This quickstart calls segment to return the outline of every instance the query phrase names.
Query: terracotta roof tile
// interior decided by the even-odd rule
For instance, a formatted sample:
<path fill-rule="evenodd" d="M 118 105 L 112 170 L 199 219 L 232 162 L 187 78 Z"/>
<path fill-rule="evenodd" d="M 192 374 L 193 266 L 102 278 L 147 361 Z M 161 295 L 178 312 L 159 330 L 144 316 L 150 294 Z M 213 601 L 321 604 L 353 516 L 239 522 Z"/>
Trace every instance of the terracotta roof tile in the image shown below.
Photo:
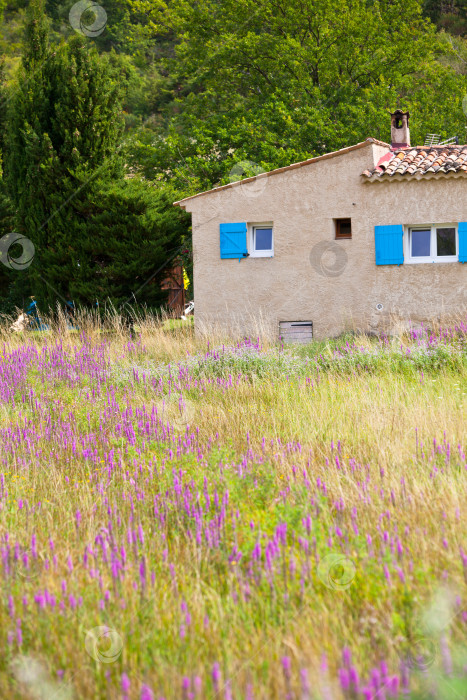
<path fill-rule="evenodd" d="M 448 145 L 444 146 L 418 147 L 409 147 L 385 153 L 375 167 L 364 171 L 362 175 L 370 179 L 389 179 L 396 175 L 417 178 L 426 174 L 459 173 L 467 173 L 467 145 Z"/>

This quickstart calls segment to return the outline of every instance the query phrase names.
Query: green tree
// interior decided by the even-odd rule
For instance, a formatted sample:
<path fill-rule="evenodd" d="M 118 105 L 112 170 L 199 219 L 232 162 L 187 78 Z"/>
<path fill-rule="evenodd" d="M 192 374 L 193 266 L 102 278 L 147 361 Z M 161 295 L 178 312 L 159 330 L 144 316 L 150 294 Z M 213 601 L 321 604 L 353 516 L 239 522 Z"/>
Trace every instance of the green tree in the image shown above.
<path fill-rule="evenodd" d="M 173 58 L 165 61 L 166 69 L 173 79 L 173 100 L 165 111 L 170 125 L 169 138 L 161 138 L 157 132 L 141 131 L 134 157 L 148 175 L 163 177 L 176 171 L 180 187 L 195 188 L 229 180 L 233 162 L 249 160 L 266 169 L 328 151 L 335 150 L 372 136 L 385 140 L 389 139 L 388 111 L 398 106 L 411 110 L 413 140 L 421 143 L 429 130 L 449 136 L 464 133 L 465 119 L 461 103 L 467 91 L 466 79 L 448 63 L 455 52 L 437 33 L 435 27 L 424 17 L 420 0 L 395 3 L 390 0 L 346 0 L 338 4 L 330 0 L 203 0 L 193 5 L 185 0 L 176 0 L 153 11 L 150 0 L 130 0 L 138 13 L 147 10 L 156 34 L 166 28 L 178 37 Z"/>
<path fill-rule="evenodd" d="M 467 36 L 467 0 L 424 0 L 423 6 L 425 14 L 440 28 L 442 28 L 454 35 Z"/>
<path fill-rule="evenodd" d="M 76 272 L 80 225 L 74 214 L 73 201 L 91 187 L 95 176 L 120 177 L 123 173 L 122 161 L 116 154 L 122 129 L 122 120 L 119 98 L 120 89 L 117 77 L 107 57 L 100 57 L 95 49 L 87 47 L 81 37 L 76 37 L 51 52 L 47 40 L 47 23 L 41 2 L 37 1 L 30 6 L 22 68 L 11 103 L 5 158 L 5 177 L 9 193 L 15 205 L 15 230 L 31 239 L 37 252 L 34 262 L 27 271 L 18 271 L 14 281 L 24 295 L 32 293 L 46 303 L 53 303 L 60 297 L 69 298 L 69 282 Z"/>
<path fill-rule="evenodd" d="M 0 239 L 13 231 L 14 213 L 12 201 L 8 195 L 3 174 L 3 153 L 5 145 L 5 133 L 7 122 L 7 107 L 9 94 L 5 84 L 4 71 L 4 65 L 0 62 Z M 0 246 L 0 310 L 5 311 L 13 311 L 14 301 L 11 295 L 11 272 L 2 262 L 2 249 Z"/>
<path fill-rule="evenodd" d="M 6 184 L 15 207 L 14 230 L 33 241 L 36 255 L 28 270 L 15 271 L 14 286 L 16 297 L 34 295 L 43 307 L 54 306 L 57 301 L 73 300 L 77 303 L 89 304 L 108 299 L 120 305 L 143 285 L 139 301 L 152 305 L 158 305 L 164 297 L 157 284 L 144 284 L 180 244 L 187 229 L 186 218 L 171 206 L 175 195 L 135 179 L 126 180 L 122 145 L 123 118 L 121 104 L 123 78 L 121 70 L 124 63 L 112 54 L 101 56 L 93 45 L 78 35 L 51 51 L 47 42 L 47 24 L 40 1 L 30 7 L 22 69 L 16 88 L 9 117 L 6 156 Z"/>
<path fill-rule="evenodd" d="M 130 177 L 113 183 L 106 181 L 97 183 L 84 198 L 78 197 L 74 204 L 74 216 L 80 223 L 82 230 L 79 236 L 80 246 L 77 252 L 77 267 L 75 275 L 69 286 L 70 297 L 76 303 L 89 304 L 97 301 L 101 304 L 109 300 L 119 309 L 125 304 L 134 305 L 144 304 L 149 307 L 157 307 L 164 303 L 167 294 L 159 288 L 166 268 L 181 249 L 188 233 L 189 217 L 179 209 L 172 207 L 176 194 L 169 186 L 162 187 Z"/>
<path fill-rule="evenodd" d="M 12 277 L 11 270 L 6 267 L 3 263 L 3 240 L 0 243 L 0 311 L 5 312 L 13 312 L 14 306 L 20 304 L 19 300 L 14 298 L 12 287 Z M 12 203 L 6 191 L 1 164 L 1 155 L 0 158 L 0 240 L 13 231 L 13 210 Z M 16 253 L 13 249 L 12 254 Z"/>

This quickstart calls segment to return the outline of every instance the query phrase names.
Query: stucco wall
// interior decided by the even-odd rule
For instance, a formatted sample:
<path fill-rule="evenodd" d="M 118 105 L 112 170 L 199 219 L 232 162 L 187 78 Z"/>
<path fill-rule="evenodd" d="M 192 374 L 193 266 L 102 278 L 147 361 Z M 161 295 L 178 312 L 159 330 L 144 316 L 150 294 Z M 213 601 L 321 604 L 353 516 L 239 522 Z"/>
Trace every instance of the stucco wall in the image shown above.
<path fill-rule="evenodd" d="M 186 201 L 186 210 L 192 212 L 193 226 L 195 322 L 198 329 L 219 323 L 237 332 L 255 332 L 259 324 L 277 334 L 279 321 L 313 320 L 315 338 L 331 336 L 350 329 L 380 331 L 393 324 L 395 319 L 416 323 L 455 316 L 465 311 L 467 302 L 467 265 L 457 263 L 375 266 L 374 225 L 444 223 L 467 220 L 467 180 L 449 178 L 368 183 L 360 175 L 364 169 L 373 167 L 385 149 L 377 144 L 369 144 L 357 150 Z M 219 223 L 236 221 L 257 222 L 272 221 L 274 226 L 274 258 L 220 259 Z M 335 241 L 334 218 L 352 218 L 352 240 Z M 377 303 L 383 304 L 383 312 L 376 309 Z"/>

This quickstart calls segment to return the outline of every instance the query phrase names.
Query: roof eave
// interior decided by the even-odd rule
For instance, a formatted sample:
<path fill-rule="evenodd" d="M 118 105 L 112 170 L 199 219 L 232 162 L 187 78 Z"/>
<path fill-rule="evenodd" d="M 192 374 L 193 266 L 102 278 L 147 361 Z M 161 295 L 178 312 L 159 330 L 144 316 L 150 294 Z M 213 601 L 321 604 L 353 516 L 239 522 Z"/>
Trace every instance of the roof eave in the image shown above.
<path fill-rule="evenodd" d="M 385 174 L 379 175 L 375 173 L 369 177 L 363 173 L 361 175 L 365 182 L 379 182 L 402 181 L 415 180 L 419 181 L 421 180 L 444 179 L 458 179 L 467 177 L 467 171 L 452 171 L 450 172 L 422 173 L 408 175 L 399 173 L 392 175 Z"/>

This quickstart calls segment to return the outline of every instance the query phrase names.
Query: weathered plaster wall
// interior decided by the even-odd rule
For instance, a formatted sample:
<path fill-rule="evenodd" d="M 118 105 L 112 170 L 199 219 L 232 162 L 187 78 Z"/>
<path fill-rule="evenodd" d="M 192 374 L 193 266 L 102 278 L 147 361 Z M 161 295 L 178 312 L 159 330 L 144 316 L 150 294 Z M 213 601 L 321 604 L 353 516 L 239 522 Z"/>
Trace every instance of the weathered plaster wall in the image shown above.
<path fill-rule="evenodd" d="M 220 323 L 236 331 L 255 332 L 258 323 L 269 326 L 277 335 L 279 321 L 313 320 L 315 337 L 322 338 L 350 329 L 377 331 L 385 328 L 397 318 L 417 324 L 438 317 L 451 317 L 465 311 L 467 302 L 467 266 L 458 263 L 388 266 L 375 266 L 374 226 L 380 224 L 414 224 L 467 221 L 467 180 L 463 178 L 395 181 L 373 183 L 365 182 L 360 173 L 373 166 L 386 149 L 373 143 L 362 148 L 268 177 L 189 200 L 185 206 L 193 215 L 195 322 L 198 329 L 210 324 Z M 275 257 L 271 258 L 248 258 L 241 261 L 220 259 L 219 240 L 219 223 L 236 221 L 257 222 L 273 221 Z M 352 240 L 335 241 L 333 218 L 352 218 Z M 379 302 L 385 307 L 381 313 L 375 309 Z"/>

